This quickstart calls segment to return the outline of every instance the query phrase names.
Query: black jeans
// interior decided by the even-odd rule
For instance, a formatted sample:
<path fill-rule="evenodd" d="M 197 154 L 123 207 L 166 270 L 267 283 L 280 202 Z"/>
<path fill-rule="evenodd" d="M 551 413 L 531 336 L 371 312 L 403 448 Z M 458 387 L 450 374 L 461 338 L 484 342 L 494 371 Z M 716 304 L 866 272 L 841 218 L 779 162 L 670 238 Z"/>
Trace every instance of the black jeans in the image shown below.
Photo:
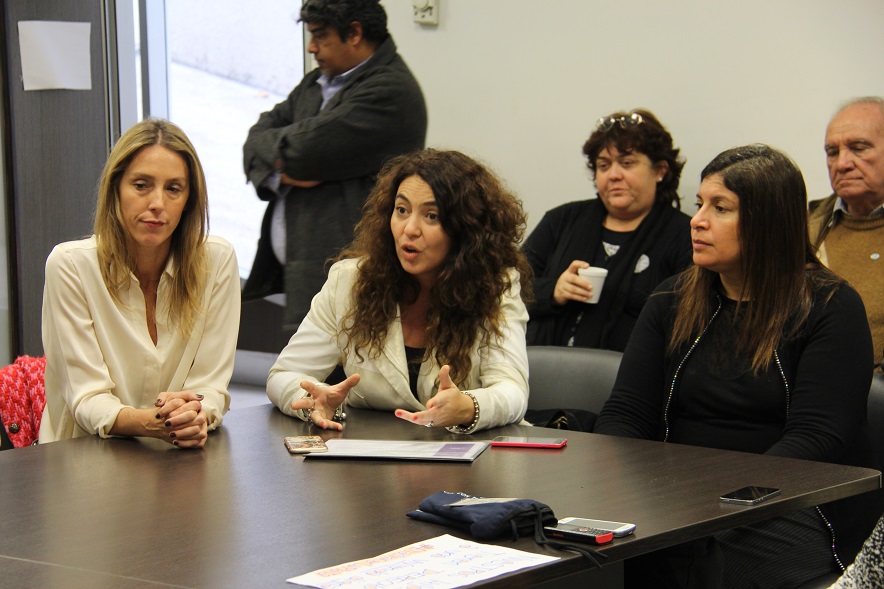
<path fill-rule="evenodd" d="M 630 589 L 661 588 L 698 589 L 791 589 L 817 577 L 839 570 L 832 554 L 830 533 L 816 509 L 810 508 L 751 526 L 733 529 L 712 536 L 625 561 L 625 587 Z"/>

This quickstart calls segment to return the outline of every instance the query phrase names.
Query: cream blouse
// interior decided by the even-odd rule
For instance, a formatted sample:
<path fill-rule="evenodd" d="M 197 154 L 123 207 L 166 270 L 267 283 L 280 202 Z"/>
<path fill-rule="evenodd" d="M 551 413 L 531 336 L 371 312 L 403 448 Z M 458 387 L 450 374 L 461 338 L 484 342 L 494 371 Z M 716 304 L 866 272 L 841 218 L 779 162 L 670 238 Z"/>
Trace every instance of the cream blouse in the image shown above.
<path fill-rule="evenodd" d="M 144 408 L 154 406 L 159 392 L 190 390 L 204 395 L 203 404 L 210 430 L 219 426 L 229 406 L 228 385 L 232 374 L 240 314 L 240 280 L 235 252 L 229 243 L 217 237 L 208 237 L 208 274 L 202 309 L 189 339 L 183 339 L 175 324 L 168 321 L 171 279 L 177 268 L 170 257 L 158 286 L 156 315 L 157 345 L 153 343 L 147 327 L 145 300 L 136 277 L 130 273 L 130 285 L 121 292 L 122 305 L 112 298 L 102 279 L 97 258 L 97 244 L 94 236 L 88 239 L 63 243 L 55 247 L 47 258 L 42 317 L 42 339 L 47 361 L 45 376 L 46 398 L 39 438 L 41 443 L 96 434 L 106 438 L 122 407 Z"/>

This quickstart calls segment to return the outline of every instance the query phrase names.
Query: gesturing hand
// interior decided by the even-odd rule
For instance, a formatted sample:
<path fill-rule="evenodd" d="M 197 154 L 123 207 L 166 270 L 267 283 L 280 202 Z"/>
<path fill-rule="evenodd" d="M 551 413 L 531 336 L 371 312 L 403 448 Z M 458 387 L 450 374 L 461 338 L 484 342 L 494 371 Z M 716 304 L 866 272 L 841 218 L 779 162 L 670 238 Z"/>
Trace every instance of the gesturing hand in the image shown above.
<path fill-rule="evenodd" d="M 318 426 L 324 429 L 334 429 L 339 431 L 343 430 L 343 425 L 333 420 L 336 409 L 343 404 L 351 388 L 358 384 L 360 376 L 357 372 L 336 385 L 325 385 L 313 383 L 309 381 L 303 381 L 299 384 L 307 392 L 308 396 L 292 402 L 291 406 L 292 410 L 310 410 L 310 420 Z"/>
<path fill-rule="evenodd" d="M 445 427 L 471 423 L 474 415 L 474 405 L 470 397 L 461 393 L 457 386 L 453 383 L 449 375 L 450 371 L 450 365 L 445 365 L 440 368 L 439 377 L 440 384 L 437 394 L 427 401 L 427 410 L 413 413 L 403 409 L 396 409 L 395 416 L 410 422 L 428 427 L 440 426 Z"/>

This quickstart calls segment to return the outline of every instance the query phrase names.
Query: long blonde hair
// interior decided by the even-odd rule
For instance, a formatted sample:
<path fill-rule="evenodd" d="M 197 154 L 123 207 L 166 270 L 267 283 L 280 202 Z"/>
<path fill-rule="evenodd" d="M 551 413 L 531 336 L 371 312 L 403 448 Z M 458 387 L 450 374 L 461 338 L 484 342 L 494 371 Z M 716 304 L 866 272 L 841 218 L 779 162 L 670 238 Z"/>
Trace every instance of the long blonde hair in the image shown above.
<path fill-rule="evenodd" d="M 110 154 L 100 178 L 95 216 L 94 231 L 98 245 L 97 254 L 102 277 L 109 292 L 118 303 L 122 304 L 121 291 L 129 282 L 130 271 L 135 269 L 134 253 L 129 250 L 126 230 L 121 212 L 119 188 L 122 177 L 135 156 L 146 147 L 160 145 L 180 155 L 187 165 L 189 193 L 179 224 L 171 238 L 171 252 L 177 267 L 172 281 L 169 320 L 178 324 L 180 332 L 186 337 L 191 333 L 201 308 L 202 295 L 205 287 L 207 262 L 205 242 L 208 231 L 208 203 L 205 176 L 195 149 L 183 131 L 171 122 L 156 118 L 148 118 L 134 125 L 120 137 Z"/>

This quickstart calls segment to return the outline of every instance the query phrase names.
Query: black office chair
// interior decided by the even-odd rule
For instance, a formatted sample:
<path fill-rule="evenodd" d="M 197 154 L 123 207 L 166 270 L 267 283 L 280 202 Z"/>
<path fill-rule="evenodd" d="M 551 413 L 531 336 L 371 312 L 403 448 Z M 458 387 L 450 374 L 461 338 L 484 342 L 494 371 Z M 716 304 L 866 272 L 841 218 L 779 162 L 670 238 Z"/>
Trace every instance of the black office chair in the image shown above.
<path fill-rule="evenodd" d="M 875 374 L 873 378 L 868 399 L 867 412 L 869 426 L 873 440 L 876 445 L 879 458 L 884 459 L 884 375 Z M 840 574 L 829 574 L 805 583 L 798 589 L 825 589 L 838 580 Z"/>
<path fill-rule="evenodd" d="M 595 349 L 548 346 L 528 346 L 529 377 L 529 412 L 559 409 L 567 410 L 572 409 L 587 411 L 596 414 L 600 412 L 612 389 L 619 367 L 622 354 L 616 351 Z"/>
<path fill-rule="evenodd" d="M 868 402 L 867 412 L 869 427 L 874 441 L 877 445 L 877 449 L 879 460 L 884 461 L 884 375 L 880 374 L 874 374 L 872 382 Z"/>

